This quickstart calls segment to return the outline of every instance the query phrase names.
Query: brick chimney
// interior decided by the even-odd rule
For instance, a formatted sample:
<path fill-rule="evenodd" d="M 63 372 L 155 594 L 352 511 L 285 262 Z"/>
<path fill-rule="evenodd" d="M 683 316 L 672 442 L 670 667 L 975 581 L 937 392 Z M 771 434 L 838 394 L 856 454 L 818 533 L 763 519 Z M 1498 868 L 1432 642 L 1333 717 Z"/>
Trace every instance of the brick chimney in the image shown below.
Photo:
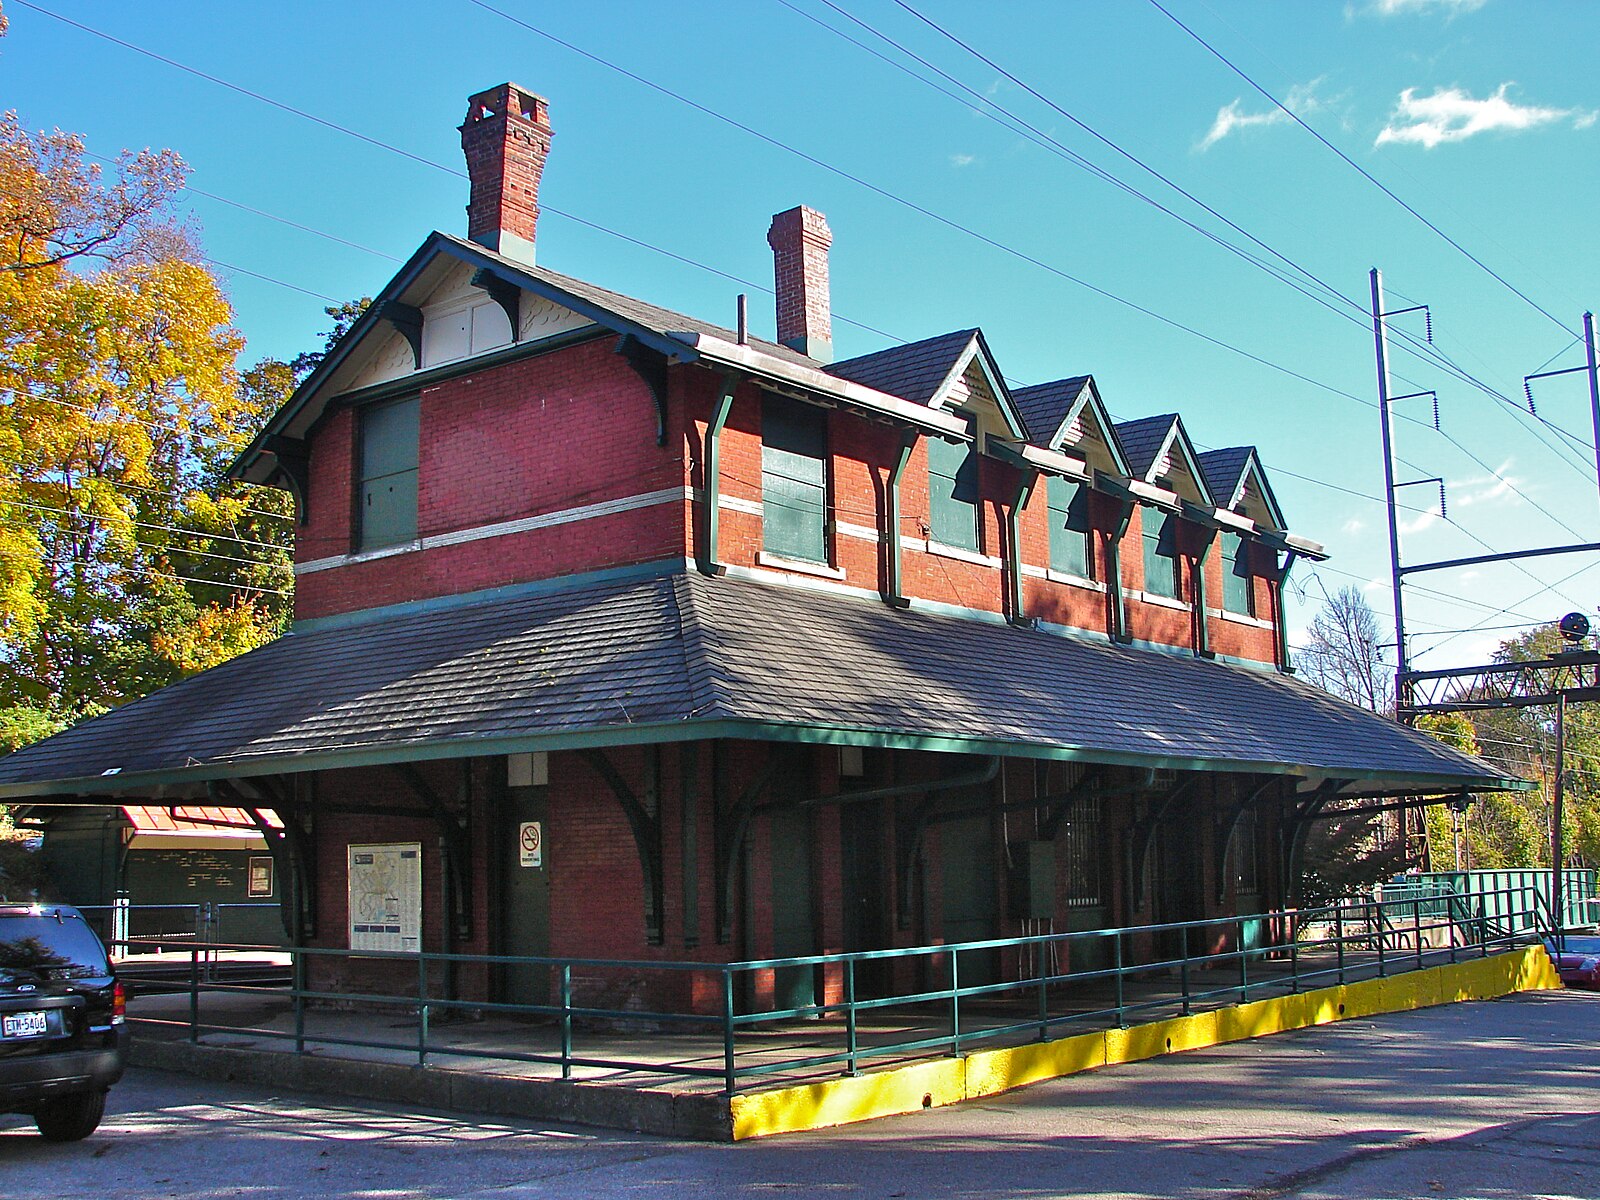
<path fill-rule="evenodd" d="M 778 342 L 824 363 L 833 361 L 828 255 L 832 237 L 823 213 L 802 205 L 774 216 L 767 237 L 774 254 Z"/>
<path fill-rule="evenodd" d="M 552 136 L 546 100 L 517 85 L 507 83 L 472 96 L 460 134 L 470 180 L 470 200 L 467 206 L 469 239 L 507 256 L 530 264 L 534 263 L 535 229 L 538 216 L 537 195 Z"/>

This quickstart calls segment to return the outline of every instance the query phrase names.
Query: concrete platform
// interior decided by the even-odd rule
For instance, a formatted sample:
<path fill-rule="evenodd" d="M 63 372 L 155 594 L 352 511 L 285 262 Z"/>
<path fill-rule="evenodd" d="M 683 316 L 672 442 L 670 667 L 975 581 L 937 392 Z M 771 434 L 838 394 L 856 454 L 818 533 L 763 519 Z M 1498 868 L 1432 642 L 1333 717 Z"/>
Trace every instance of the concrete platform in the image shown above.
<path fill-rule="evenodd" d="M 1560 985 L 1542 948 L 1533 948 L 1238 1005 L 1224 1005 L 1124 1029 L 1103 1027 L 1045 1041 L 1021 1041 L 949 1056 L 873 1060 L 861 1075 L 818 1078 L 815 1068 L 785 1075 L 784 1062 L 828 1051 L 842 1036 L 838 1021 L 795 1022 L 740 1036 L 740 1066 L 771 1067 L 772 1075 L 731 1097 L 722 1092 L 720 1036 L 582 1030 L 577 1053 L 639 1063 L 640 1067 L 579 1067 L 564 1081 L 555 1067 L 500 1056 L 549 1052 L 553 1030 L 503 1021 L 461 1021 L 434 1026 L 426 1065 L 417 1065 L 414 1016 L 316 1011 L 309 1032 L 323 1041 L 295 1054 L 292 1033 L 292 1015 L 278 996 L 207 996 L 201 1019 L 227 1026 L 190 1041 L 179 1025 L 152 1026 L 137 1019 L 186 1020 L 187 998 L 154 996 L 135 1002 L 135 1063 L 212 1077 L 467 1112 L 550 1119 L 706 1140 L 736 1140 L 841 1124 L 989 1096 L 1044 1079 L 1317 1024 Z M 892 1015 L 863 1030 L 862 1043 L 904 1039 L 908 1027 Z M 383 1048 L 338 1045 L 342 1040 L 389 1041 L 393 1044 Z M 698 1078 L 667 1075 L 687 1069 L 711 1073 Z M 988 1016 L 997 1026 L 1017 1018 L 1004 1013 Z"/>

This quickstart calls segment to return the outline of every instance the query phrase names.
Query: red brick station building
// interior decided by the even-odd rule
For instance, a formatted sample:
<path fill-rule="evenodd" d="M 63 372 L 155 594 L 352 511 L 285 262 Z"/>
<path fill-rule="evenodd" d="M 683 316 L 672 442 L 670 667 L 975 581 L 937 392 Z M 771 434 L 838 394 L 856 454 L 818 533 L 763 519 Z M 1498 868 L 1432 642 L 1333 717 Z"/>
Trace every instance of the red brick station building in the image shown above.
<path fill-rule="evenodd" d="M 1509 785 L 1489 765 L 1322 693 L 1291 675 L 1282 620 L 1284 576 L 1320 547 L 1290 532 L 1252 447 L 1197 453 L 1176 414 L 1113 424 L 1090 374 L 1013 389 L 976 327 L 833 361 L 828 274 L 831 234 L 822 214 L 801 206 L 773 217 L 778 341 L 767 342 L 535 265 L 538 187 L 552 139 L 546 100 L 507 84 L 473 97 L 460 132 L 472 180 L 466 238 L 433 232 L 232 467 L 235 478 L 292 491 L 297 504 L 295 627 L 277 641 L 0 760 L 0 801 L 39 804 L 223 805 L 251 814 L 272 848 L 290 937 L 309 946 L 711 962 L 922 945 L 1266 911 L 1292 904 L 1305 834 L 1336 800 L 1387 806 Z M 537 1002 L 516 974 L 461 973 L 462 993 Z M 627 1003 L 681 1004 L 658 975 Z M 777 998 L 804 1001 L 815 982 L 804 972 Z"/>

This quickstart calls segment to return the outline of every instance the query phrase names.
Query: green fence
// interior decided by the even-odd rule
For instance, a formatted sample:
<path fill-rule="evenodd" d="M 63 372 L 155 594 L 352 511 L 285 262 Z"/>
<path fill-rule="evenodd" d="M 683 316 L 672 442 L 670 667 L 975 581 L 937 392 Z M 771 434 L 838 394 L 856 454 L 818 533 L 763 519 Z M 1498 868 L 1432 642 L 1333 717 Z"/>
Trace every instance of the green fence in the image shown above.
<path fill-rule="evenodd" d="M 1535 886 L 1528 883 L 1477 892 L 1469 904 L 1457 893 L 1352 901 L 1322 909 L 874 951 L 720 963 L 411 953 L 190 943 L 188 976 L 162 982 L 164 1016 L 130 1010 L 130 1021 L 153 1034 L 197 1040 L 215 1034 L 239 1035 L 296 1052 L 341 1047 L 393 1052 L 424 1067 L 441 1056 L 547 1064 L 566 1080 L 591 1068 L 713 1081 L 728 1093 L 765 1078 L 857 1073 L 874 1062 L 965 1052 L 980 1046 L 1012 1045 L 1406 971 L 1508 949 L 1537 940 L 1548 928 Z M 545 1003 L 504 1003 L 464 997 L 465 990 L 485 990 L 497 970 L 540 967 L 551 982 Z M 207 968 L 221 959 L 269 950 L 287 959 L 286 983 L 230 982 Z M 809 973 L 816 1002 L 779 1008 L 775 983 L 780 974 Z M 605 996 L 682 995 L 687 1001 L 672 1011 L 652 1011 Z M 496 1037 L 459 1035 L 502 1017 Z M 1072 962 L 1104 964 L 1074 971 Z M 357 978 L 373 990 L 350 990 Z"/>
<path fill-rule="evenodd" d="M 1521 904 L 1512 898 L 1530 894 L 1537 898 L 1537 907 L 1546 914 L 1551 910 L 1552 871 L 1535 869 L 1512 869 L 1429 873 L 1399 876 L 1381 887 L 1380 896 L 1386 901 L 1423 901 L 1425 914 L 1434 919 L 1453 908 L 1504 927 L 1513 927 L 1520 916 L 1509 910 Z M 1596 870 L 1569 868 L 1562 873 L 1563 929 L 1580 929 L 1600 924 L 1600 895 Z"/>

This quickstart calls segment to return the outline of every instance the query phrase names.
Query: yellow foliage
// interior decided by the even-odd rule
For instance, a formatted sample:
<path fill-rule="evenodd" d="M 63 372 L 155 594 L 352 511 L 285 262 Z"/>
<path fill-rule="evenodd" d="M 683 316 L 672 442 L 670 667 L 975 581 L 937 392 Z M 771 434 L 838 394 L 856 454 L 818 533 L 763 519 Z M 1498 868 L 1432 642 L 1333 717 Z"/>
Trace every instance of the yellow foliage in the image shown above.
<path fill-rule="evenodd" d="M 154 635 L 152 644 L 157 653 L 186 675 L 202 671 L 266 643 L 274 637 L 275 633 L 265 615 L 253 600 L 239 600 L 227 605 L 210 604 L 201 609 L 193 619 L 176 631 Z"/>
<path fill-rule="evenodd" d="M 281 551 L 261 547 L 287 542 L 287 524 L 257 531 L 247 509 L 282 510 L 206 494 L 220 483 L 218 468 L 253 432 L 276 396 L 242 384 L 236 362 L 243 345 L 227 297 L 169 211 L 185 169 L 171 152 L 123 155 L 115 179 L 105 183 L 73 134 L 29 133 L 9 113 L 0 119 L 0 627 L 8 653 L 0 657 L 0 701 L 28 699 L 68 712 L 138 694 L 194 662 L 213 662 L 263 641 L 279 622 L 258 599 L 287 589 Z"/>

